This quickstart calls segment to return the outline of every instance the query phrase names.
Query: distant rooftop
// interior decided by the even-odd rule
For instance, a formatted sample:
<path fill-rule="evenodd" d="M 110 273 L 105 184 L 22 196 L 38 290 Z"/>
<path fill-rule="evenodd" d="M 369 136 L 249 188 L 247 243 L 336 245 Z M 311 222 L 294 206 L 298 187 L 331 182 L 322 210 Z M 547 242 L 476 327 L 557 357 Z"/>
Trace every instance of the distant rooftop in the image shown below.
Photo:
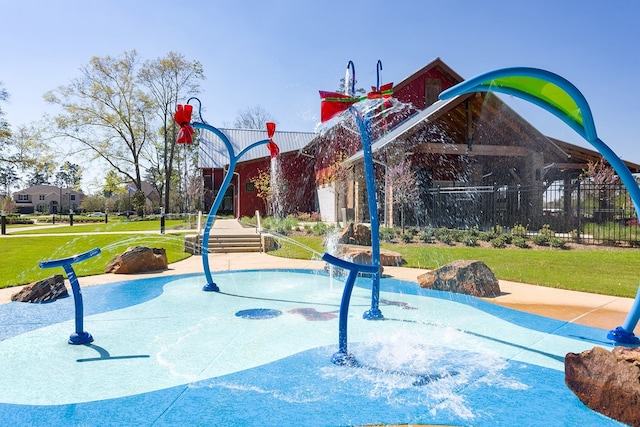
<path fill-rule="evenodd" d="M 229 155 L 226 147 L 218 135 L 206 129 L 200 129 L 199 146 L 199 168 L 220 168 L 229 164 Z M 227 136 L 237 156 L 243 149 L 258 141 L 268 139 L 266 130 L 233 129 L 225 128 L 218 129 Z M 317 135 L 312 132 L 300 132 L 276 131 L 273 140 L 279 147 L 281 153 L 285 153 L 299 150 L 304 147 Z M 247 152 L 239 161 L 245 161 L 268 157 L 270 151 L 264 146 L 259 146 Z"/>

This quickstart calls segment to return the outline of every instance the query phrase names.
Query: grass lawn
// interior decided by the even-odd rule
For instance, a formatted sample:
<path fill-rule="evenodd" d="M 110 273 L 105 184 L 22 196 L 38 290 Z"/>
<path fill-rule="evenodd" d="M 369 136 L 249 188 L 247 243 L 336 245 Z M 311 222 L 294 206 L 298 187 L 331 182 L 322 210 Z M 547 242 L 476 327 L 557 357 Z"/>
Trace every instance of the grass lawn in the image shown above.
<path fill-rule="evenodd" d="M 114 220 L 107 223 L 102 222 L 94 223 L 76 223 L 72 226 L 65 224 L 31 230 L 18 231 L 12 232 L 8 229 L 9 234 L 61 234 L 78 233 L 101 232 L 116 232 L 139 231 L 160 231 L 160 219 L 154 220 L 132 221 Z M 165 222 L 165 231 L 189 232 L 193 230 L 189 230 L 188 223 L 183 220 L 177 219 L 167 219 Z M 19 224 L 13 228 L 23 228 Z"/>
<path fill-rule="evenodd" d="M 40 269 L 38 265 L 39 261 L 68 257 L 98 247 L 103 251 L 100 255 L 72 266 L 79 277 L 104 273 L 104 269 L 114 256 L 124 251 L 127 247 L 138 245 L 152 247 L 165 247 L 169 263 L 175 262 L 191 256 L 183 251 L 183 234 L 124 234 L 80 235 L 74 234 L 43 236 L 24 238 L 5 238 L 0 241 L 0 288 L 23 284 L 51 276 L 53 274 L 64 274 L 63 268 L 45 269 Z"/>
<path fill-rule="evenodd" d="M 471 247 L 444 247 L 432 245 L 383 244 L 382 247 L 401 253 L 406 261 L 405 267 L 433 269 L 458 259 L 481 260 L 501 279 L 558 288 L 634 298 L 640 282 L 640 249 L 591 249 L 583 250 L 525 249 L 502 249 Z M 54 274 L 53 270 L 46 271 L 39 268 L 38 261 L 68 257 L 96 247 L 101 247 L 101 255 L 73 266 L 79 276 L 101 274 L 111 259 L 129 246 L 140 245 L 165 248 L 170 263 L 190 256 L 183 252 L 183 236 L 180 231 L 168 234 L 85 234 L 90 232 L 111 231 L 139 231 L 159 229 L 159 222 L 149 221 L 123 221 L 106 224 L 86 224 L 62 227 L 55 233 L 56 228 L 47 229 L 52 235 L 23 238 L 7 238 L 0 240 L 0 288 L 28 283 Z M 280 240 L 281 247 L 269 254 L 282 257 L 304 259 L 317 259 L 325 250 L 322 237 L 299 236 Z M 171 225 L 181 227 L 178 220 L 175 225 L 167 221 L 167 231 Z M 45 230 L 33 230 L 32 233 L 40 233 Z"/>
<path fill-rule="evenodd" d="M 494 273 L 500 279 L 557 288 L 634 298 L 640 282 L 640 249 L 591 249 L 583 250 L 537 249 L 502 249 L 471 247 L 446 247 L 427 245 L 381 244 L 382 247 L 402 254 L 406 262 L 405 267 L 433 269 L 459 259 L 483 261 Z M 269 254 L 292 258 L 311 259 L 318 256 L 309 251 L 324 252 L 321 237 L 293 237 L 280 241 L 281 247 Z M 307 248 L 292 244 L 289 240 L 294 240 Z"/>

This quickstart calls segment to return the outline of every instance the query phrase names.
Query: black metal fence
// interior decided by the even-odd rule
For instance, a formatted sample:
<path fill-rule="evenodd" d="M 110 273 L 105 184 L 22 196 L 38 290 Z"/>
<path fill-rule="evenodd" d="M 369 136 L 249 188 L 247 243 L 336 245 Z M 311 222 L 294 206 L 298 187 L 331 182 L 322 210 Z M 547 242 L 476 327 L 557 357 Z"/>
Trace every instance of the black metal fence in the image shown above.
<path fill-rule="evenodd" d="M 425 196 L 425 224 L 432 227 L 465 228 L 476 226 L 483 230 L 490 230 L 494 227 L 498 226 L 507 231 L 517 224 L 526 227 L 529 234 L 536 234 L 546 223 L 556 233 L 556 237 L 579 243 L 640 246 L 640 237 L 637 214 L 626 188 L 620 184 L 598 184 L 588 181 L 576 181 L 569 184 L 555 182 L 549 186 L 498 186 L 439 187 L 428 189 Z"/>

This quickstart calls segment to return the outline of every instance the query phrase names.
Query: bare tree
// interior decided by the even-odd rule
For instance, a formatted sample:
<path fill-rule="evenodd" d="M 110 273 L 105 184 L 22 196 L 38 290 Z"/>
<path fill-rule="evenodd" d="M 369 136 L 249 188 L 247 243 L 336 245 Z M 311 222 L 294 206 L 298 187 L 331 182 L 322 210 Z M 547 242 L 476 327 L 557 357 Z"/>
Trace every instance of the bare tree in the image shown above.
<path fill-rule="evenodd" d="M 55 137 L 80 143 L 83 148 L 91 153 L 94 159 L 100 158 L 106 161 L 114 170 L 127 177 L 141 190 L 141 155 L 145 146 L 151 135 L 149 125 L 153 104 L 152 99 L 139 87 L 137 77 L 137 52 L 130 51 L 117 58 L 107 57 L 93 57 L 88 65 L 81 67 L 81 76 L 73 80 L 69 85 L 60 87 L 45 94 L 45 100 L 50 103 L 59 105 L 63 109 L 62 113 L 55 117 Z"/>
<path fill-rule="evenodd" d="M 238 112 L 238 116 L 234 119 L 233 126 L 239 129 L 265 129 L 265 122 L 277 122 L 273 116 L 262 107 L 258 105 L 253 107 L 248 107 Z"/>
<path fill-rule="evenodd" d="M 416 204 L 419 199 L 418 190 L 416 184 L 416 173 L 412 170 L 410 161 L 402 159 L 398 164 L 389 168 L 388 173 L 388 180 L 392 193 L 393 203 L 400 205 L 402 233 L 404 234 L 405 230 L 405 211 L 406 207 Z"/>
<path fill-rule="evenodd" d="M 148 156 L 151 166 L 147 175 L 154 178 L 155 187 L 164 198 L 164 207 L 168 212 L 170 208 L 170 193 L 176 150 L 177 127 L 173 117 L 177 104 L 186 101 L 189 97 L 197 94 L 200 89 L 200 81 L 205 79 L 202 65 L 197 61 L 187 61 L 183 55 L 170 51 L 165 57 L 145 62 L 139 75 L 140 80 L 148 89 L 155 104 L 155 112 L 160 122 L 161 139 Z"/>

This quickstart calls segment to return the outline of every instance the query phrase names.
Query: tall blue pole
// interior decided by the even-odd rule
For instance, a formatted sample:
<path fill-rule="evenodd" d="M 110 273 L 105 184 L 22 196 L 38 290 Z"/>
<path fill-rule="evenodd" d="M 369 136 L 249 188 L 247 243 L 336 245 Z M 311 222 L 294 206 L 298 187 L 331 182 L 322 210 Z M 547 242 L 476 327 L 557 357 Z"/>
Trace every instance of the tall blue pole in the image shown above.
<path fill-rule="evenodd" d="M 229 154 L 229 167 L 226 173 L 221 186 L 210 209 L 203 232 L 202 249 L 202 259 L 204 272 L 207 283 L 203 287 L 204 291 L 220 292 L 219 288 L 212 278 L 208 257 L 210 232 L 217 213 L 227 189 L 230 184 L 237 162 L 245 153 L 259 145 L 267 144 L 271 142 L 269 139 L 259 141 L 252 144 L 244 149 L 236 156 L 233 146 L 227 136 L 220 130 L 210 125 L 200 122 L 193 122 L 193 127 L 207 130 L 217 135 L 223 142 Z"/>
<path fill-rule="evenodd" d="M 380 320 L 384 318 L 379 308 L 380 270 L 380 258 L 379 225 L 373 159 L 371 144 L 371 127 L 370 120 L 366 119 L 359 111 L 352 107 L 350 110 L 355 116 L 361 136 L 363 151 L 363 158 L 367 191 L 367 195 L 370 218 L 371 230 L 372 259 L 371 264 L 377 268 L 372 275 L 372 292 L 371 305 L 370 309 L 363 314 L 363 318 L 370 320 Z"/>

